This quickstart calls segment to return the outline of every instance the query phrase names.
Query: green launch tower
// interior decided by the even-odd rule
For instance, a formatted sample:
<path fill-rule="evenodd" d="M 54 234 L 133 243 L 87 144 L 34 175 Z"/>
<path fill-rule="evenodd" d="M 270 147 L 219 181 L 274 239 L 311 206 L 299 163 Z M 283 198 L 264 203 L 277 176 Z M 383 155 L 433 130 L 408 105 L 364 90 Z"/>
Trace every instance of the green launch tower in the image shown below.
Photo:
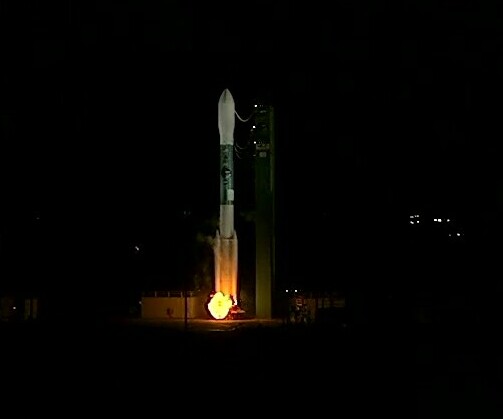
<path fill-rule="evenodd" d="M 275 157 L 274 136 L 274 110 L 272 106 L 258 104 L 254 117 L 253 137 L 255 144 L 255 217 L 256 261 L 255 270 L 256 280 L 255 301 L 256 319 L 271 319 L 273 315 L 273 295 L 275 276 L 275 196 L 274 161 Z"/>

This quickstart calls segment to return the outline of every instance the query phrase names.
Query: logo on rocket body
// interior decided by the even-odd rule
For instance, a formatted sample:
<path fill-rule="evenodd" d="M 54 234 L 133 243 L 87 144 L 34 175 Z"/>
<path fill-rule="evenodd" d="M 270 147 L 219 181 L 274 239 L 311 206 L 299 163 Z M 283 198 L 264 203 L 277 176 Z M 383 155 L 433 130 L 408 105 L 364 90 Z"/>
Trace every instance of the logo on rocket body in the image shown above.
<path fill-rule="evenodd" d="M 222 93 L 219 100 L 218 105 L 218 125 L 220 136 L 220 145 L 229 144 L 234 144 L 233 133 L 234 135 L 235 119 L 235 105 L 234 100 L 229 90 L 225 89 Z"/>

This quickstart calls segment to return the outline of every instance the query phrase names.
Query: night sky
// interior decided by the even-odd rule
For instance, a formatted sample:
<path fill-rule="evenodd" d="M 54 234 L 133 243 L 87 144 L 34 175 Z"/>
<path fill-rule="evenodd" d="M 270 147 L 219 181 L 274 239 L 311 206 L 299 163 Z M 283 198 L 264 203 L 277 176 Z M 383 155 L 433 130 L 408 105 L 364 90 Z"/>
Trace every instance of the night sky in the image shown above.
<path fill-rule="evenodd" d="M 217 103 L 222 90 L 229 87 L 241 117 L 248 117 L 259 99 L 274 106 L 276 112 L 278 284 L 321 288 L 329 284 L 361 284 L 384 274 L 392 286 L 408 275 L 417 275 L 406 256 L 411 242 L 410 214 L 448 214 L 464 225 L 467 248 L 497 249 L 501 228 L 502 192 L 500 98 L 503 91 L 502 31 L 500 6 L 416 1 L 385 5 L 378 2 L 328 2 L 306 9 L 302 3 L 257 1 L 237 8 L 234 2 L 209 2 L 199 5 L 184 1 L 151 3 L 130 0 L 126 2 L 11 2 L 1 6 L 2 71 L 0 96 L 1 140 L 1 194 L 0 244 L 2 288 L 40 292 L 125 292 L 158 287 L 177 288 L 203 250 L 204 238 L 214 234 L 219 201 Z M 245 272 L 252 262 L 253 230 L 246 218 L 252 202 L 253 186 L 250 160 L 237 160 L 236 165 L 236 223 Z M 236 121 L 235 142 L 246 143 L 249 125 Z"/>

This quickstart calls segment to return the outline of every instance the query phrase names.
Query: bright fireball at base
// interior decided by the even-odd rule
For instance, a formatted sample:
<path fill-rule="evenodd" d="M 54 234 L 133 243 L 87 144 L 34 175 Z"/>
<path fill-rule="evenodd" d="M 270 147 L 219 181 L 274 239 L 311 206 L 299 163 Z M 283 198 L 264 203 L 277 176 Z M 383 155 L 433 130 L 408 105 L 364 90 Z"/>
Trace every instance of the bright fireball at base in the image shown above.
<path fill-rule="evenodd" d="M 233 305 L 233 301 L 230 295 L 225 295 L 221 292 L 217 292 L 211 298 L 207 306 L 209 311 L 213 318 L 218 320 L 225 319 Z"/>

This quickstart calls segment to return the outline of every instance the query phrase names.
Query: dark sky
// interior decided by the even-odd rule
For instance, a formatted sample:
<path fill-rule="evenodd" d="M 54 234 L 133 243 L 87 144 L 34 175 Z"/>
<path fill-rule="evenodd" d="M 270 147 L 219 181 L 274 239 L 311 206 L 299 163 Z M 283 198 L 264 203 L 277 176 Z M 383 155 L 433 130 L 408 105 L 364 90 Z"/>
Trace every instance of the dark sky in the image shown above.
<path fill-rule="evenodd" d="M 278 241 L 281 245 L 279 264 L 283 277 L 298 275 L 298 263 L 303 276 L 308 275 L 316 259 L 351 254 L 361 242 L 393 244 L 410 212 L 425 209 L 456 213 L 476 229 L 478 219 L 491 226 L 501 211 L 500 117 L 503 69 L 500 9 L 496 6 L 416 1 L 385 5 L 368 1 L 325 3 L 317 7 L 294 2 L 252 2 L 237 9 L 233 1 L 198 4 L 182 1 L 150 4 L 133 0 L 125 2 L 12 2 L 1 5 L 2 73 L 0 94 L 2 207 L 0 246 L 5 274 L 15 282 L 44 275 L 60 278 L 79 276 L 78 285 L 103 267 L 98 276 L 116 286 L 121 275 L 145 276 L 166 275 L 182 253 L 184 237 L 194 238 L 195 230 L 212 231 L 212 221 L 218 212 L 218 155 L 217 100 L 223 88 L 231 89 L 239 115 L 247 118 L 257 97 L 275 106 L 277 119 Z M 247 202 L 245 186 L 236 185 L 237 201 Z M 323 275 L 332 275 L 335 268 L 323 263 Z M 145 259 L 140 263 L 133 246 L 139 245 Z M 236 129 L 236 141 L 245 141 L 243 128 Z M 246 162 L 242 166 L 242 185 L 246 182 Z M 303 257 L 306 245 L 310 256 Z"/>

